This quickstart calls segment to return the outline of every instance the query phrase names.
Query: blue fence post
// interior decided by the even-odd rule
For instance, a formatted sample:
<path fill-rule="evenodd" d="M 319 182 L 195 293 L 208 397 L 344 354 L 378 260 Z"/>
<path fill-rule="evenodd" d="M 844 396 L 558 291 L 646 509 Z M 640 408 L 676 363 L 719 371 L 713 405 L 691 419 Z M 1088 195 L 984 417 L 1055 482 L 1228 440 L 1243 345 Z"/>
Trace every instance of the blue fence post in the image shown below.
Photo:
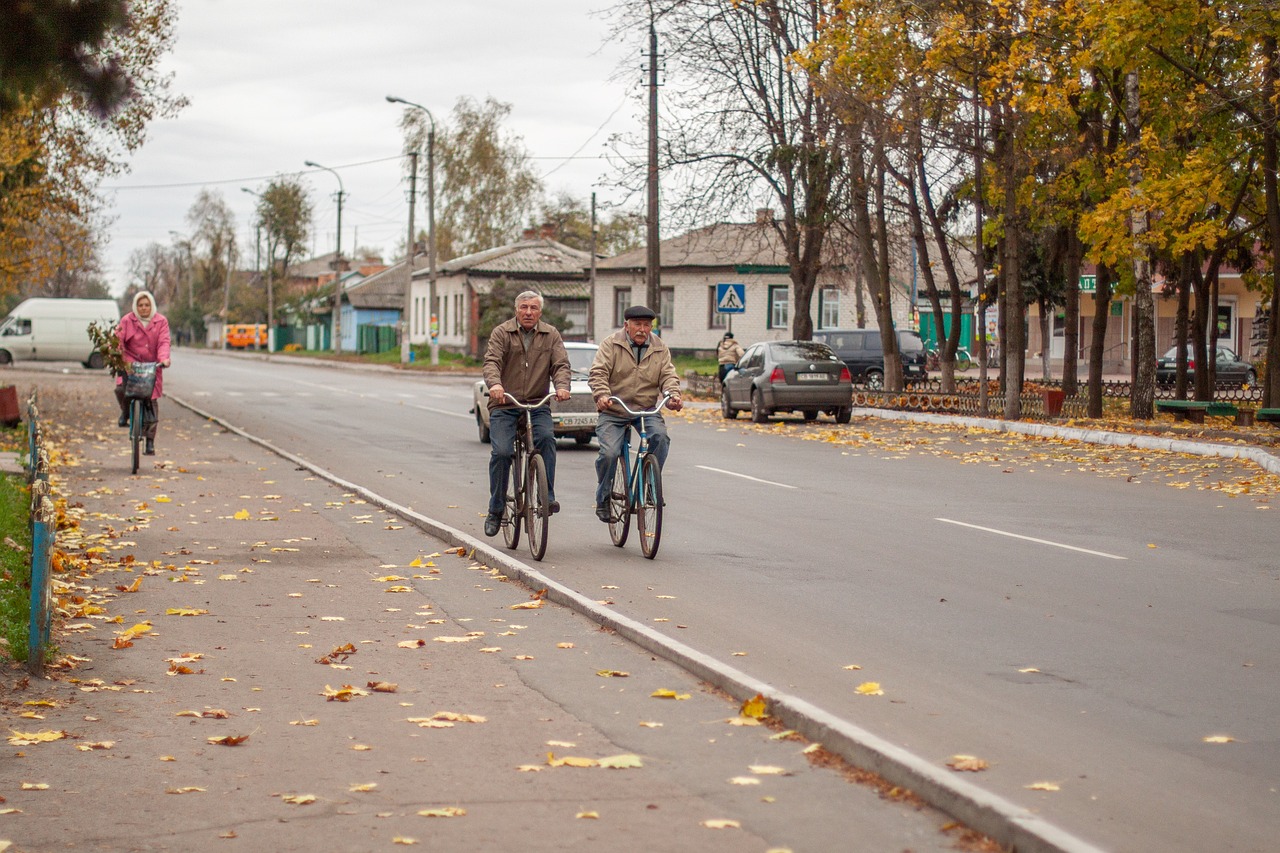
<path fill-rule="evenodd" d="M 49 645 L 52 615 L 52 557 L 56 527 L 56 515 L 52 501 L 45 494 L 39 498 L 39 506 L 34 515 L 31 566 L 30 608 L 27 667 L 30 672 L 39 675 L 43 673 L 45 654 Z"/>

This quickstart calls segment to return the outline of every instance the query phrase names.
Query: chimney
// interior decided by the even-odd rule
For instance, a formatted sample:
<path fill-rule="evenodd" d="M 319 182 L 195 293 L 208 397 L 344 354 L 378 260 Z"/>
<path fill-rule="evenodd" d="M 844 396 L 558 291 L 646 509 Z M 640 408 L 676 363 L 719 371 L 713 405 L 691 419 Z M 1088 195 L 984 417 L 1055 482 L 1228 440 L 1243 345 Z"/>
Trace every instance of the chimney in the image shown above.
<path fill-rule="evenodd" d="M 770 208 L 756 208 L 756 224 L 761 225 L 771 224 L 774 220 L 774 211 Z"/>
<path fill-rule="evenodd" d="M 536 239 L 537 237 L 537 230 L 533 228 L 525 228 L 522 232 L 522 240 L 526 241 Z"/>
<path fill-rule="evenodd" d="M 541 225 L 539 236 L 540 238 L 550 240 L 555 239 L 556 236 L 557 228 L 555 224 L 550 222 L 546 222 Z"/>

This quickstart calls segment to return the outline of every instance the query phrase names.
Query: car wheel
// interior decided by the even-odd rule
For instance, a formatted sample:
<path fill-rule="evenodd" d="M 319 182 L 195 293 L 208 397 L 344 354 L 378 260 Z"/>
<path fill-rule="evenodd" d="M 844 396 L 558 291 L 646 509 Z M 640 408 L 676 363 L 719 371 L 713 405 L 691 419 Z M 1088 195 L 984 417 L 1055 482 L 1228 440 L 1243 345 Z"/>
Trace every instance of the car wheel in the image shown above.
<path fill-rule="evenodd" d="M 483 443 L 490 443 L 491 439 L 489 425 L 485 423 L 477 406 L 476 417 L 479 439 Z"/>
<path fill-rule="evenodd" d="M 838 424 L 848 424 L 851 422 L 852 406 L 845 406 L 837 409 L 835 416 L 835 419 Z"/>
<path fill-rule="evenodd" d="M 753 391 L 751 398 L 751 416 L 752 422 L 759 424 L 767 423 L 769 412 L 764 408 L 759 391 Z"/>
<path fill-rule="evenodd" d="M 730 405 L 727 389 L 722 389 L 721 398 L 721 410 L 723 418 L 731 420 L 736 419 L 738 414 L 737 410 Z"/>
<path fill-rule="evenodd" d="M 105 366 L 105 359 L 101 352 L 94 351 L 83 365 L 92 370 L 102 370 Z"/>
<path fill-rule="evenodd" d="M 7 365 L 12 363 L 12 357 L 10 353 L 6 350 L 0 350 L 0 365 Z"/>
<path fill-rule="evenodd" d="M 866 374 L 865 380 L 868 387 L 874 390 L 881 390 L 884 386 L 884 377 L 882 372 L 876 371 L 871 371 Z"/>
<path fill-rule="evenodd" d="M 801 413 L 805 422 L 810 422 L 816 420 L 818 416 L 818 410 L 806 409 Z"/>
<path fill-rule="evenodd" d="M 1257 380 L 1256 370 L 1251 369 L 1246 372 L 1244 379 L 1244 384 L 1248 386 L 1253 386 Z"/>
<path fill-rule="evenodd" d="M 590 444 L 592 438 L 592 434 L 579 434 L 574 436 L 575 443 L 580 446 L 585 446 Z"/>

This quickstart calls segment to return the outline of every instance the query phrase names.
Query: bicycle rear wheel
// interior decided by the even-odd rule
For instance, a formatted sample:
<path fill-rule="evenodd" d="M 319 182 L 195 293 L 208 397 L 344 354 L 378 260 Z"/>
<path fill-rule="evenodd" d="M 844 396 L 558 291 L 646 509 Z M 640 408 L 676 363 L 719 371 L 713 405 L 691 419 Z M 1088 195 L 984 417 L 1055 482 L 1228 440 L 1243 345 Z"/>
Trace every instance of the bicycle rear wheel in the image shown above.
<path fill-rule="evenodd" d="M 639 501 L 636 508 L 636 523 L 642 554 L 649 559 L 653 559 L 657 552 L 660 542 L 663 508 L 661 473 L 657 458 L 651 454 L 646 454 L 641 462 L 639 477 Z"/>
<path fill-rule="evenodd" d="M 129 433 L 131 445 L 131 473 L 137 475 L 140 465 L 140 449 L 144 430 L 143 415 L 143 401 L 132 397 L 129 401 Z"/>
<path fill-rule="evenodd" d="M 530 457 L 527 470 L 525 507 L 529 551 L 534 560 L 540 561 L 545 553 L 549 520 L 548 489 L 545 462 L 541 455 L 536 454 Z"/>
<path fill-rule="evenodd" d="M 630 515 L 629 492 L 626 473 L 626 449 L 616 464 L 611 489 L 608 495 L 606 505 L 610 515 L 609 527 L 611 538 L 615 546 L 622 547 L 627 540 L 630 526 Z"/>
<path fill-rule="evenodd" d="M 503 512 L 500 524 L 505 544 L 510 550 L 519 546 L 523 508 L 524 468 L 524 457 L 518 444 L 512 461 L 505 489 Z"/>

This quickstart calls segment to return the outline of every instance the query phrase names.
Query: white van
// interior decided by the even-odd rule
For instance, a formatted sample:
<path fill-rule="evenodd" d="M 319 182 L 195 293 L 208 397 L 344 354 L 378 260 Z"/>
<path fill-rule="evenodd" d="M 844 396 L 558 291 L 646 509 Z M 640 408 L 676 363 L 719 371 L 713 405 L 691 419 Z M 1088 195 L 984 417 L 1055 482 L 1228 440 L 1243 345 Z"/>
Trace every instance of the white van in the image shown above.
<path fill-rule="evenodd" d="M 0 365 L 22 360 L 56 361 L 77 361 L 94 370 L 105 367 L 105 360 L 92 343 L 87 330 L 90 323 L 96 321 L 115 327 L 120 317 L 118 303 L 111 299 L 50 298 L 37 297 L 24 300 L 0 324 Z"/>

